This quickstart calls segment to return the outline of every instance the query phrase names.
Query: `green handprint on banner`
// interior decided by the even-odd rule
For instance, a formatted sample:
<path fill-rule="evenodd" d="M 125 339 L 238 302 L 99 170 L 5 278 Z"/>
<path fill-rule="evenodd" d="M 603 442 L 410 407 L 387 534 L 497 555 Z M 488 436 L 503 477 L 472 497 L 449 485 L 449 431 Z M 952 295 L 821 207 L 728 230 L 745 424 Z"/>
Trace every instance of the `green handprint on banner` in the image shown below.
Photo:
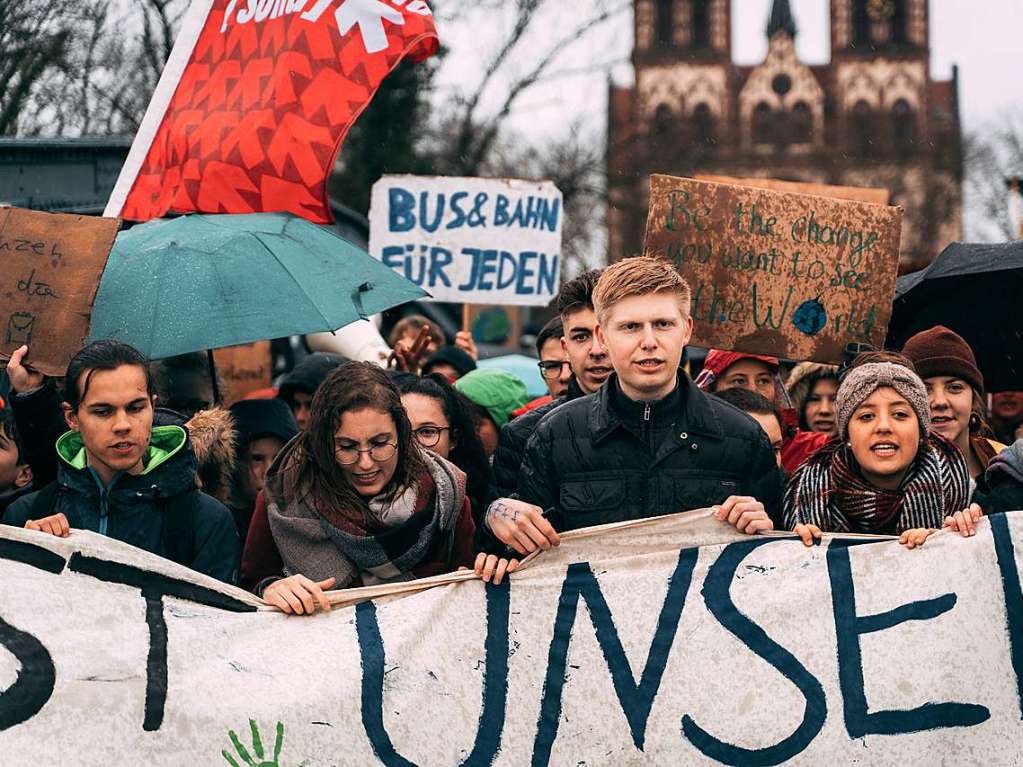
<path fill-rule="evenodd" d="M 265 760 L 265 754 L 258 727 L 255 721 L 250 719 L 249 723 L 252 737 L 252 748 L 255 758 L 251 755 L 233 730 L 229 730 L 229 737 L 234 748 L 241 760 L 241 765 L 228 750 L 222 750 L 222 754 L 226 761 L 233 767 L 241 767 L 245 765 L 249 767 L 280 767 L 279 759 L 283 743 L 284 725 L 279 721 L 276 726 L 276 737 L 273 750 L 273 760 Z"/>

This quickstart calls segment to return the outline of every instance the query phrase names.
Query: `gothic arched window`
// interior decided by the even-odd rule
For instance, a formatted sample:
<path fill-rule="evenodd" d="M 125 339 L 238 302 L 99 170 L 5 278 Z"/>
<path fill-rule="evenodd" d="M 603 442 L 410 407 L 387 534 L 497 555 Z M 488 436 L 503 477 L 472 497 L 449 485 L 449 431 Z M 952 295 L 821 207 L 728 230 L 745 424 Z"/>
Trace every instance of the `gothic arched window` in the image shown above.
<path fill-rule="evenodd" d="M 854 105 L 848 125 L 850 149 L 856 154 L 863 156 L 869 155 L 873 146 L 875 127 L 874 111 L 866 101 L 861 100 Z"/>
<path fill-rule="evenodd" d="M 754 144 L 769 144 L 773 143 L 774 135 L 774 116 L 770 105 L 765 102 L 759 102 L 753 110 L 751 128 L 752 140 Z"/>
<path fill-rule="evenodd" d="M 891 42 L 897 44 L 904 44 L 908 42 L 908 17 L 907 0 L 893 0 L 893 5 L 890 19 L 891 29 Z"/>
<path fill-rule="evenodd" d="M 707 148 L 713 146 L 716 142 L 715 131 L 715 123 L 713 115 L 709 107 L 706 103 L 700 103 L 694 109 L 692 115 L 693 137 L 694 142 L 702 147 Z"/>
<path fill-rule="evenodd" d="M 891 115 L 893 144 L 896 150 L 905 152 L 913 149 L 916 142 L 916 120 L 914 111 L 908 102 L 900 98 L 893 106 Z"/>
<path fill-rule="evenodd" d="M 805 144 L 812 143 L 813 139 L 813 116 L 809 106 L 805 102 L 801 101 L 795 104 L 792 109 L 791 120 L 791 142 L 797 144 Z"/>
<path fill-rule="evenodd" d="M 854 0 L 853 4 L 852 37 L 852 47 L 859 49 L 869 49 L 871 42 L 871 20 L 867 9 L 868 0 Z"/>
<path fill-rule="evenodd" d="M 655 33 L 656 44 L 660 47 L 671 47 L 674 42 L 674 0 L 655 0 L 656 4 Z"/>
<path fill-rule="evenodd" d="M 671 108 L 666 104 L 661 103 L 656 109 L 654 113 L 651 134 L 656 144 L 662 145 L 672 135 L 674 119 Z"/>
<path fill-rule="evenodd" d="M 694 48 L 699 49 L 711 48 L 711 25 L 710 10 L 711 0 L 692 0 L 692 43 Z"/>

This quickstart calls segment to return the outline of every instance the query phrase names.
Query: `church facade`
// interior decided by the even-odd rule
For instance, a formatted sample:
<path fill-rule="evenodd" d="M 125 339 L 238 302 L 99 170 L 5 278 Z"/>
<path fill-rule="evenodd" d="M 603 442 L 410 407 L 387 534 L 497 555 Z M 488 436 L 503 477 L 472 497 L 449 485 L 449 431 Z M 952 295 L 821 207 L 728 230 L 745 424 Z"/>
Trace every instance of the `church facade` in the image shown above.
<path fill-rule="evenodd" d="M 689 176 L 701 174 L 771 178 L 812 183 L 886 188 L 892 204 L 905 207 L 900 269 L 907 272 L 925 266 L 946 244 L 961 237 L 962 149 L 955 69 L 951 81 L 933 81 L 930 71 L 928 0 L 830 0 L 831 56 L 828 65 L 807 65 L 799 60 L 794 49 L 798 27 L 787 0 L 774 0 L 767 24 L 768 54 L 758 66 L 738 66 L 732 62 L 731 36 L 732 15 L 741 4 L 730 0 L 634 0 L 635 44 L 632 58 L 636 83 L 629 87 L 610 86 L 607 159 L 609 254 L 611 261 L 641 251 L 647 206 L 648 176 L 653 173 Z M 738 23 L 758 23 L 742 17 Z"/>

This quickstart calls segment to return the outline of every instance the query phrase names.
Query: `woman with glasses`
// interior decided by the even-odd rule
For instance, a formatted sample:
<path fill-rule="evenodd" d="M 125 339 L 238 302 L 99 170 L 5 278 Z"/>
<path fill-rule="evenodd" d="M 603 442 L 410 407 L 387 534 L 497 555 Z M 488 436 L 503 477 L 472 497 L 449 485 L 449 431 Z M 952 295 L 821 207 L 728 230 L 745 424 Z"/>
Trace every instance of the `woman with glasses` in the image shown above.
<path fill-rule="evenodd" d="M 338 367 L 323 383 L 313 398 L 308 428 L 280 452 L 266 478 L 267 511 L 274 541 L 281 555 L 285 576 L 261 585 L 263 599 L 288 613 L 309 614 L 330 607 L 323 590 L 408 580 L 449 571 L 471 564 L 474 528 L 462 470 L 418 444 L 396 388 L 383 369 L 367 362 L 349 362 Z"/>
<path fill-rule="evenodd" d="M 467 491 L 475 518 L 482 514 L 488 504 L 488 493 L 491 482 L 491 468 L 482 444 L 476 433 L 471 404 L 438 374 L 421 377 L 407 375 L 394 378 L 416 439 L 421 447 L 428 449 L 453 463 L 465 473 L 467 478 Z"/>

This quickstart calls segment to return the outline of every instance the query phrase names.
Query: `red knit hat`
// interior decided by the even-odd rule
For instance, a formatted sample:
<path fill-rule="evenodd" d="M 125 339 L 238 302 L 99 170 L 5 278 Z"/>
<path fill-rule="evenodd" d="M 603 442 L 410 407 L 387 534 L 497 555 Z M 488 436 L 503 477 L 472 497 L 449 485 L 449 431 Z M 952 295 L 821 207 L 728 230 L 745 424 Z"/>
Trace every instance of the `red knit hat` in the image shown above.
<path fill-rule="evenodd" d="M 707 353 L 703 368 L 708 369 L 717 377 L 721 376 L 728 368 L 743 359 L 750 359 L 761 362 L 769 366 L 776 373 L 779 367 L 779 360 L 775 357 L 712 349 Z"/>
<path fill-rule="evenodd" d="M 984 392 L 984 378 L 977 365 L 973 351 L 963 338 L 949 328 L 939 325 L 913 335 L 904 345 L 902 353 L 913 362 L 919 376 L 923 379 L 936 376 L 949 376 L 961 379 L 980 392 Z"/>
<path fill-rule="evenodd" d="M 713 349 L 709 349 L 700 374 L 695 382 L 698 387 L 704 390 L 709 390 L 712 386 L 713 382 L 721 377 L 726 370 L 736 363 L 744 359 L 751 359 L 766 364 L 774 374 L 779 370 L 779 361 L 776 357 Z"/>

